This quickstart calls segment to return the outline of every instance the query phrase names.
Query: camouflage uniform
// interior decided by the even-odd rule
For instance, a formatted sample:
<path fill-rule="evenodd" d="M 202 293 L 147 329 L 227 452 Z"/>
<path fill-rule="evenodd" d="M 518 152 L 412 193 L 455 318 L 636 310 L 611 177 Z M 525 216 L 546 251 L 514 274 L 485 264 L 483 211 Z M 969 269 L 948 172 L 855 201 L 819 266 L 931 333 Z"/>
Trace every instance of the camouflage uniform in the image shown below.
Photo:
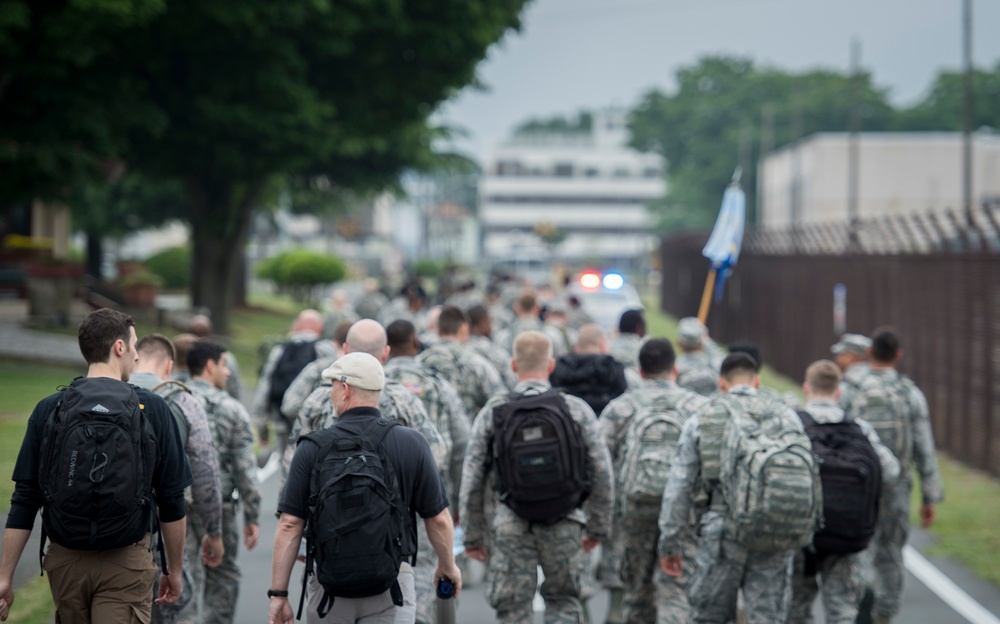
<path fill-rule="evenodd" d="M 386 379 L 397 382 L 420 399 L 448 450 L 447 469 L 441 473 L 450 500 L 457 501 L 463 462 L 469 439 L 469 421 L 457 392 L 451 384 L 432 375 L 412 357 L 394 357 L 385 364 Z M 436 621 L 436 594 L 433 585 L 433 571 L 437 561 L 423 525 L 419 523 L 418 532 L 419 546 L 415 571 L 417 575 L 417 623 L 429 623 Z"/>
<path fill-rule="evenodd" d="M 678 371 L 677 383 L 681 386 L 706 397 L 712 395 L 718 388 L 719 368 L 712 365 L 712 358 L 708 352 L 703 349 L 696 351 L 682 353 L 677 357 L 676 364 Z"/>
<path fill-rule="evenodd" d="M 233 398 L 237 401 L 242 402 L 244 396 L 242 379 L 238 362 L 234 354 L 230 351 L 226 351 L 226 365 L 230 372 L 230 376 L 228 377 L 225 391 Z"/>
<path fill-rule="evenodd" d="M 840 385 L 841 395 L 838 402 L 841 408 L 846 409 L 850 403 L 853 395 L 857 390 L 861 383 L 871 370 L 869 364 L 865 362 L 858 362 L 853 364 L 843 371 L 842 381 Z"/>
<path fill-rule="evenodd" d="M 287 342 L 315 342 L 315 350 L 317 359 L 325 357 L 336 357 L 336 347 L 328 340 L 320 339 L 314 332 L 298 332 L 290 335 L 287 341 L 276 344 L 270 351 L 260 374 L 250 410 L 253 422 L 258 428 L 263 428 L 270 422 L 275 423 L 275 435 L 278 442 L 279 454 L 287 442 L 288 431 L 291 418 L 286 418 L 283 414 L 295 414 L 283 411 L 284 402 L 276 409 L 271 406 L 269 396 L 271 389 L 271 381 L 275 368 L 285 352 Z"/>
<path fill-rule="evenodd" d="M 451 339 L 444 339 L 419 355 L 417 359 L 420 364 L 437 376 L 450 382 L 459 393 L 467 415 L 476 415 L 490 397 L 498 393 L 507 392 L 499 374 L 489 361 Z"/>
<path fill-rule="evenodd" d="M 608 349 L 608 353 L 628 368 L 634 370 L 638 370 L 638 355 L 645 339 L 633 333 L 618 334 L 610 343 Z"/>
<path fill-rule="evenodd" d="M 845 555 L 829 554 L 818 561 L 815 573 L 806 575 L 806 555 L 802 550 L 795 554 L 792 581 L 792 600 L 788 621 L 798 624 L 813 624 L 812 605 L 820 588 L 817 578 L 822 578 L 824 620 L 829 624 L 852 624 L 856 621 L 865 586 L 864 569 L 866 558 L 865 552 Z M 883 487 L 890 487 L 899 477 L 899 464 L 892 452 L 881 443 L 873 427 L 863 420 L 856 420 L 878 455 L 882 471 Z M 805 409 L 819 424 L 841 422 L 844 418 L 844 411 L 831 400 L 814 400 L 805 405 Z"/>
<path fill-rule="evenodd" d="M 616 508 L 614 532 L 620 545 L 618 564 L 625 591 L 623 609 L 624 621 L 669 624 L 687 622 L 689 609 L 684 579 L 678 579 L 665 575 L 660 568 L 656 552 L 659 528 L 655 522 L 646 525 L 639 518 L 622 517 L 620 501 Z M 631 450 L 624 446 L 627 434 L 635 414 L 653 404 L 665 400 L 675 407 L 684 421 L 708 404 L 708 400 L 679 386 L 675 382 L 661 379 L 650 379 L 641 389 L 632 391 L 612 401 L 601 414 L 600 422 L 614 465 L 620 500 L 622 469 L 626 456 Z M 693 564 L 694 540 L 688 540 L 682 547 L 686 562 Z M 630 553 L 627 559 L 621 559 L 624 553 Z"/>
<path fill-rule="evenodd" d="M 377 315 L 377 321 L 385 327 L 397 320 L 406 320 L 411 322 L 419 331 L 426 326 L 427 311 L 426 306 L 417 311 L 412 311 L 407 300 L 403 298 L 397 298 L 381 307 Z"/>
<path fill-rule="evenodd" d="M 511 367 L 511 354 L 486 336 L 470 335 L 465 344 L 466 348 L 488 360 L 497 370 L 507 388 L 511 390 L 516 384 L 516 376 Z"/>
<path fill-rule="evenodd" d="M 168 404 L 177 405 L 185 421 L 179 424 L 179 429 L 187 434 L 184 440 L 184 448 L 189 461 L 193 478 L 192 484 L 185 493 L 188 524 L 195 523 L 203 534 L 217 535 L 221 533 L 222 501 L 218 463 L 212 437 L 206 416 L 200 402 L 186 389 L 176 384 L 165 385 L 165 390 L 172 391 L 166 398 Z M 191 591 L 194 597 L 190 608 L 183 609 L 170 605 L 152 605 L 152 622 L 164 624 L 181 624 L 194 620 L 197 616 L 197 602 L 203 591 L 204 568 L 200 554 L 200 543 L 196 544 L 193 553 L 188 547 L 191 541 L 186 542 L 184 567 L 191 573 Z M 161 384 L 161 380 L 153 373 L 134 373 L 129 380 L 133 385 L 151 390 Z M 174 385 L 178 389 L 172 392 Z"/>
<path fill-rule="evenodd" d="M 337 327 L 342 323 L 346 321 L 355 322 L 361 318 L 352 306 L 348 304 L 344 307 L 330 310 L 324 315 L 322 337 L 328 340 L 332 340 Z"/>
<path fill-rule="evenodd" d="M 236 519 L 237 504 L 243 505 L 243 525 L 258 524 L 261 497 L 255 482 L 257 464 L 253 452 L 253 437 L 249 416 L 242 404 L 204 380 L 196 379 L 189 384 L 193 395 L 199 399 L 205 411 L 218 457 L 223 504 L 222 529 L 225 552 L 222 562 L 217 568 L 205 568 L 205 588 L 203 620 L 206 624 L 228 624 L 233 622 L 240 585 L 241 575 L 236 559 L 240 542 L 240 532 Z M 188 527 L 188 540 L 194 539 L 197 549 L 205 533 L 203 527 Z M 238 494 L 239 500 L 234 499 L 234 494 Z"/>
<path fill-rule="evenodd" d="M 568 327 L 552 323 L 544 323 L 541 330 L 548 336 L 553 346 L 553 357 L 557 358 L 568 353 L 572 353 L 576 342 L 576 332 Z"/>
<path fill-rule="evenodd" d="M 707 497 L 711 509 L 701 514 L 698 524 L 698 539 L 694 569 L 684 568 L 681 579 L 686 579 L 693 622 L 722 624 L 736 619 L 737 593 L 742 590 L 746 606 L 746 624 L 772 624 L 786 621 L 790 598 L 793 551 L 749 552 L 737 543 L 724 527 L 724 520 L 729 513 L 717 477 L 723 430 L 700 424 L 707 415 L 713 415 L 709 422 L 725 421 L 726 415 L 715 411 L 727 409 L 720 402 L 725 401 L 736 409 L 748 409 L 756 413 L 771 412 L 784 422 L 801 424 L 796 414 L 773 399 L 760 395 L 750 386 L 741 385 L 732 387 L 729 394 L 714 400 L 698 414 L 690 417 L 682 431 L 672 464 L 670 479 L 665 490 L 659 521 L 660 536 L 658 547 L 660 557 L 684 554 L 684 543 L 690 540 L 692 513 L 697 513 Z M 703 478 L 704 473 L 717 476 Z"/>
<path fill-rule="evenodd" d="M 427 413 L 419 398 L 403 385 L 388 378 L 379 399 L 378 408 L 383 417 L 419 431 L 428 442 L 439 472 L 446 473 L 448 468 L 448 447 Z M 290 436 L 290 441 L 282 460 L 286 473 L 293 457 L 297 440 L 309 433 L 332 426 L 336 423 L 337 415 L 331 396 L 331 383 L 324 381 L 322 385 L 314 390 L 304 402 Z M 418 551 L 416 564 L 413 569 L 418 597 L 417 621 L 426 624 L 434 621 L 435 592 L 433 575 L 437 565 L 436 555 L 430 542 L 423 522 L 417 522 Z"/>
<path fill-rule="evenodd" d="M 546 578 L 539 590 L 546 603 L 546 623 L 583 623 L 585 612 L 581 599 L 583 578 L 588 559 L 582 548 L 582 538 L 586 536 L 604 540 L 609 536 L 614 490 L 611 462 L 595 416 L 588 405 L 576 397 L 564 395 L 572 418 L 582 429 L 588 451 L 587 463 L 592 485 L 592 492 L 581 508 L 574 510 L 564 519 L 550 525 L 533 524 L 519 517 L 506 505 L 498 504 L 495 495 L 490 496 L 494 506 L 492 518 L 486 518 L 487 493 L 493 493 L 495 474 L 489 468 L 492 461 L 489 449 L 493 434 L 493 408 L 506 402 L 509 396 L 505 393 L 492 397 L 476 417 L 463 469 L 460 506 L 465 532 L 464 542 L 467 548 L 486 546 L 489 552 L 485 597 L 503 624 L 519 624 L 532 621 L 532 602 L 537 582 L 537 566 L 541 566 Z M 550 387 L 547 382 L 532 380 L 518 383 L 513 391 L 537 395 Z"/>
<path fill-rule="evenodd" d="M 292 420 L 293 426 L 306 400 L 313 392 L 317 388 L 325 383 L 322 378 L 322 372 L 331 365 L 337 358 L 337 354 L 320 357 L 305 367 L 290 385 L 282 399 L 281 412 L 287 415 Z"/>
<path fill-rule="evenodd" d="M 919 476 L 923 504 L 937 504 L 943 500 L 943 490 L 935 454 L 935 445 L 926 398 L 913 382 L 893 369 L 870 370 L 858 385 L 846 410 L 849 415 L 856 416 L 861 412 L 860 394 L 871 387 L 899 384 L 905 390 L 908 409 L 907 422 L 909 446 L 903 456 L 897 457 L 901 467 L 900 478 L 895 485 L 883 489 L 880 505 L 877 532 L 869 549 L 873 554 L 876 579 L 875 614 L 890 618 L 898 614 L 904 576 L 902 550 L 908 539 L 909 528 L 910 494 L 913 485 L 910 467 L 914 462 Z"/>
<path fill-rule="evenodd" d="M 516 317 L 506 328 L 494 332 L 494 341 L 508 352 L 512 352 L 515 339 L 519 334 L 529 331 L 543 331 L 543 326 L 541 321 L 536 317 Z"/>
<path fill-rule="evenodd" d="M 380 309 L 388 303 L 386 296 L 379 291 L 366 292 L 357 303 L 354 308 L 359 317 L 365 319 L 376 319 Z"/>

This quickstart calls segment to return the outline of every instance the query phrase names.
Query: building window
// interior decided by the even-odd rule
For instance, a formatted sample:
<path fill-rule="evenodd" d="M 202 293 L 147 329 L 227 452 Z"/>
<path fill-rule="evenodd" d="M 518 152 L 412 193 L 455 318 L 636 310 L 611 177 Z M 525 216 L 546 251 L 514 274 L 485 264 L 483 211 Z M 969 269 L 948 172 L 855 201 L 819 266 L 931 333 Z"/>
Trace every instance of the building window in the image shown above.
<path fill-rule="evenodd" d="M 574 168 L 572 163 L 559 162 L 555 164 L 554 173 L 555 177 L 572 177 L 574 172 Z"/>

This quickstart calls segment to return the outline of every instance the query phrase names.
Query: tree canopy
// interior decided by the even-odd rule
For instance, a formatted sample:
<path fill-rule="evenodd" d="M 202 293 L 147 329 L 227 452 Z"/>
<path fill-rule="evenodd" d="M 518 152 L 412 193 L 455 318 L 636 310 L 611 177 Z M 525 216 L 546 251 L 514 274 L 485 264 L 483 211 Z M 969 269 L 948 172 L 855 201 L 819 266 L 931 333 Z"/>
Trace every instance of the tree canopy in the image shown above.
<path fill-rule="evenodd" d="M 668 162 L 669 194 L 650 208 L 656 213 L 660 230 L 711 228 L 717 214 L 721 198 L 736 165 L 744 166 L 742 181 L 751 218 L 755 214 L 757 162 L 761 153 L 817 132 L 849 130 L 854 88 L 858 94 L 861 131 L 913 130 L 961 130 L 962 108 L 961 73 L 941 72 L 924 99 L 910 109 L 896 109 L 888 100 L 888 89 L 874 84 L 871 76 L 865 72 L 856 77 L 826 69 L 795 73 L 757 65 L 746 58 L 720 56 L 703 58 L 692 65 L 680 69 L 676 75 L 677 88 L 669 93 L 657 89 L 646 93 L 630 113 L 629 122 L 633 147 L 662 154 Z M 975 72 L 977 125 L 1000 127 L 1000 63 L 993 71 Z"/>

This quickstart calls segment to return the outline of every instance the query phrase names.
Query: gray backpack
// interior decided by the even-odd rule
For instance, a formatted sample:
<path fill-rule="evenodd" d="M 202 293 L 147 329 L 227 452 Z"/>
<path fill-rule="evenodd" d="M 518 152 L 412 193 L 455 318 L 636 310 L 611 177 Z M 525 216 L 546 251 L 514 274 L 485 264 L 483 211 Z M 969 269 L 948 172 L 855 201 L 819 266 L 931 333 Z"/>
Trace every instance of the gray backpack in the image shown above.
<path fill-rule="evenodd" d="M 725 520 L 729 534 L 742 546 L 751 552 L 775 552 L 801 548 L 811 544 L 814 532 L 821 525 L 822 491 L 817 459 L 813 453 L 811 442 L 794 413 L 788 418 L 778 410 L 789 411 L 785 407 L 772 401 L 759 398 L 750 404 L 751 412 L 728 396 L 719 401 L 730 414 L 722 429 L 719 471 L 719 483 L 729 511 Z"/>
<path fill-rule="evenodd" d="M 672 460 L 685 419 L 677 409 L 669 396 L 659 396 L 652 402 L 636 411 L 627 430 L 624 449 L 624 458 L 618 482 L 623 514 L 631 519 L 656 523 L 665 487 L 669 478 Z"/>
<path fill-rule="evenodd" d="M 182 440 L 186 445 L 189 435 L 190 428 L 186 416 L 180 406 L 172 397 L 181 392 L 186 392 L 190 395 L 190 390 L 185 384 L 178 380 L 168 379 L 154 386 L 151 391 L 164 399 L 173 415 Z"/>
<path fill-rule="evenodd" d="M 852 397 L 847 412 L 853 417 L 867 421 L 876 431 L 882 444 L 890 449 L 905 470 L 909 463 L 912 446 L 911 430 L 909 419 L 910 405 L 908 400 L 909 390 L 907 386 L 909 380 L 901 376 L 896 379 L 888 379 L 880 375 L 869 375 L 862 381 Z"/>

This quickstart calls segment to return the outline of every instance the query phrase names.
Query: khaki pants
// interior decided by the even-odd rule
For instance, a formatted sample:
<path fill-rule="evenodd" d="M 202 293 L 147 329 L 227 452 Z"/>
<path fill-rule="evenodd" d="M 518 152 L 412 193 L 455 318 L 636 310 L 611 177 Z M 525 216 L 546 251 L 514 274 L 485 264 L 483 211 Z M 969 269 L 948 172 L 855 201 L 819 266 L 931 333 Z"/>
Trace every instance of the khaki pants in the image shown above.
<path fill-rule="evenodd" d="M 56 624 L 149 624 L 153 584 L 159 572 L 150 549 L 150 535 L 127 547 L 102 551 L 71 550 L 50 542 L 44 563 L 54 602 Z"/>
<path fill-rule="evenodd" d="M 330 611 L 325 618 L 319 618 L 317 610 L 325 592 L 314 574 L 309 577 L 306 597 L 307 603 L 305 611 L 307 624 L 414 624 L 416 617 L 416 595 L 413 569 L 409 563 L 401 563 L 398 579 L 404 602 L 402 608 L 394 605 L 389 591 L 368 598 L 336 598 Z"/>

